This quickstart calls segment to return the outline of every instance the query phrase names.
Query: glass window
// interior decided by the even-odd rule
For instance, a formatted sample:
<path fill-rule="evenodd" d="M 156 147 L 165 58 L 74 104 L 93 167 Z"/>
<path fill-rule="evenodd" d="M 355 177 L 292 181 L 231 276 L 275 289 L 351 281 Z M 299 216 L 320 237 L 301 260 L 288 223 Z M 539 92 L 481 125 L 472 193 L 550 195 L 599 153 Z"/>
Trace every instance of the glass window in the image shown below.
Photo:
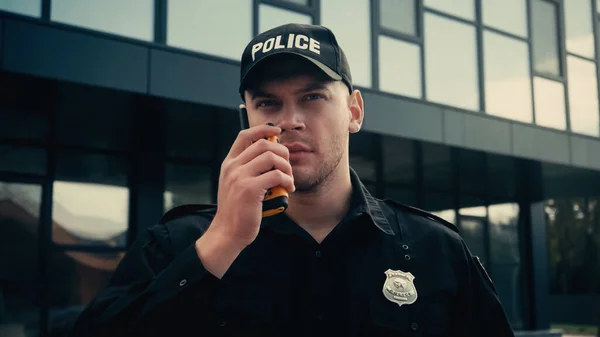
<path fill-rule="evenodd" d="M 433 14 L 425 13 L 425 34 L 424 38 L 425 50 L 426 96 L 428 100 L 461 108 L 473 110 L 479 110 L 478 76 L 475 27 L 451 20 Z"/>
<path fill-rule="evenodd" d="M 598 234 L 600 230 L 600 199 L 596 196 L 589 198 L 563 198 L 546 200 L 544 205 L 546 225 L 547 224 L 549 280 L 551 294 L 600 294 L 600 273 L 596 272 L 600 269 L 600 238 Z"/>
<path fill-rule="evenodd" d="M 485 242 L 484 229 L 486 222 L 486 206 L 478 206 L 480 207 L 463 208 L 459 210 L 460 216 L 460 234 L 467 245 L 472 254 L 479 257 L 482 263 L 485 264 L 487 260 L 485 249 Z"/>
<path fill-rule="evenodd" d="M 387 183 L 415 184 L 415 166 L 414 143 L 412 140 L 391 136 L 382 136 L 383 179 Z"/>
<path fill-rule="evenodd" d="M 588 61 L 572 56 L 567 56 L 568 79 L 569 93 L 569 108 L 571 128 L 573 132 L 594 136 L 600 136 L 599 106 L 598 103 L 598 91 L 596 69 L 594 62 Z"/>
<path fill-rule="evenodd" d="M 385 198 L 393 200 L 396 202 L 415 207 L 417 204 L 416 192 L 413 188 L 409 187 L 396 186 L 390 185 L 385 185 Z"/>
<path fill-rule="evenodd" d="M 484 152 L 474 151 L 460 148 L 458 158 L 459 162 L 458 166 L 459 176 L 459 186 L 460 190 L 470 194 L 470 195 L 481 196 L 485 195 L 486 187 L 486 155 Z"/>
<path fill-rule="evenodd" d="M 452 173 L 452 153 L 450 147 L 443 145 L 428 143 L 422 143 L 422 165 L 423 183 L 424 187 L 439 190 L 451 190 L 453 180 Z"/>
<path fill-rule="evenodd" d="M 503 36 L 494 32 L 484 31 L 483 37 L 484 41 L 484 68 L 486 113 L 493 115 L 523 122 L 531 123 L 533 119 L 531 85 L 528 46 L 526 42 Z"/>
<path fill-rule="evenodd" d="M 568 1 L 564 1 L 565 19 L 565 29 L 566 47 L 567 51 L 582 56 L 590 58 L 594 58 L 594 43 L 592 6 L 592 2 L 589 0 L 570 0 Z"/>
<path fill-rule="evenodd" d="M 535 0 L 531 2 L 532 10 L 531 16 L 532 20 L 532 51 L 534 66 L 534 70 L 539 73 L 545 73 L 557 76 L 561 76 L 561 70 L 559 61 L 558 40 L 557 5 L 549 1 L 539 0 Z"/>
<path fill-rule="evenodd" d="M 53 251 L 49 256 L 50 266 L 50 275 L 47 285 L 50 290 L 48 296 L 50 307 L 48 327 L 51 336 L 64 336 L 68 334 L 68 330 L 81 312 L 102 289 L 106 286 L 124 255 L 126 252 L 114 252 L 96 253 L 76 251 Z"/>
<path fill-rule="evenodd" d="M 174 207 L 185 204 L 210 204 L 215 202 L 212 197 L 211 170 L 209 167 L 205 167 L 175 163 L 167 163 L 165 175 L 164 210 L 165 212 Z"/>
<path fill-rule="evenodd" d="M 379 35 L 379 82 L 380 90 L 392 93 L 418 98 L 422 98 L 421 81 L 420 45 L 406 42 L 386 36 Z"/>
<path fill-rule="evenodd" d="M 443 219 L 453 224 L 456 224 L 456 214 L 454 208 L 454 201 L 451 193 L 447 193 L 431 191 L 425 191 L 423 198 L 423 203 L 422 208 Z"/>
<path fill-rule="evenodd" d="M 473 21 L 475 14 L 474 0 L 454 0 L 450 1 L 446 0 L 424 0 L 424 6 L 434 9 L 453 15 L 469 20 Z"/>
<path fill-rule="evenodd" d="M 167 45 L 193 50 L 238 61 L 241 59 L 242 52 L 246 45 L 252 38 L 252 1 L 242 0 L 198 1 L 176 1 L 170 0 L 168 4 L 167 33 Z M 218 31 L 218 34 L 200 34 L 197 32 L 206 32 L 208 31 Z"/>
<path fill-rule="evenodd" d="M 19 14 L 26 15 L 34 17 L 41 17 L 41 0 L 2 0 L 0 3 L 0 10 L 2 10 Z"/>
<path fill-rule="evenodd" d="M 51 20 L 64 23 L 105 32 L 148 41 L 152 41 L 154 36 L 154 1 L 150 0 L 105 0 L 101 1 L 93 0 L 51 0 Z"/>
<path fill-rule="evenodd" d="M 131 103 L 131 98 L 123 94 L 117 94 L 103 89 L 77 88 L 69 88 L 70 92 L 68 99 L 64 100 L 57 111 L 57 134 L 59 143 L 63 145 L 69 145 L 82 146 L 96 149 L 115 150 L 127 150 L 131 148 L 132 136 L 132 112 L 134 108 Z M 140 124 L 135 127 L 144 127 Z"/>
<path fill-rule="evenodd" d="M 283 1 L 288 2 L 300 5 L 309 6 L 310 4 L 310 0 L 285 0 Z"/>
<path fill-rule="evenodd" d="M 497 203 L 515 200 L 519 174 L 517 174 L 516 162 L 515 157 L 488 153 L 486 162 L 487 174 L 488 193 L 489 199 Z"/>
<path fill-rule="evenodd" d="M 8 145 L 0 145 L 0 171 L 18 173 L 44 175 L 46 171 L 46 151 L 40 148 L 26 147 L 6 144 Z"/>
<path fill-rule="evenodd" d="M 565 130 L 566 126 L 565 96 L 563 83 L 539 77 L 534 77 L 534 91 L 535 113 L 536 124 L 541 126 Z"/>
<path fill-rule="evenodd" d="M 312 24 L 312 18 L 311 16 L 291 11 L 264 4 L 259 4 L 259 33 L 261 33 L 272 28 L 276 27 L 280 25 L 291 23 L 308 24 Z"/>
<path fill-rule="evenodd" d="M 0 124 L 0 138 L 16 139 L 21 140 L 30 140 L 45 141 L 47 137 L 47 119 L 45 115 L 33 113 L 26 109 L 5 109 L 3 106 L 0 110 L 0 120 L 3 120 Z"/>
<path fill-rule="evenodd" d="M 376 182 L 376 164 L 374 160 L 366 156 L 360 155 L 350 155 L 349 161 L 351 168 L 355 170 L 355 171 L 359 176 L 362 181 L 367 181 Z"/>
<path fill-rule="evenodd" d="M 320 1 L 320 6 L 321 24 L 327 27 L 333 31 L 339 44 L 344 51 L 348 60 L 352 73 L 353 84 L 369 88 L 372 86 L 371 34 L 370 7 L 370 0 L 356 0 L 352 1 L 342 0 L 328 0 L 326 1 Z M 347 17 L 352 17 L 352 24 L 348 24 Z M 355 13 L 363 13 L 360 15 L 355 15 Z"/>
<path fill-rule="evenodd" d="M 489 230 L 490 254 L 491 265 L 490 272 L 501 302 L 513 327 L 519 327 L 523 325 L 521 308 L 522 300 L 522 279 L 520 259 L 519 240 L 519 229 L 518 225 L 519 215 L 519 208 L 517 204 L 512 203 L 491 205 L 488 207 L 490 229 Z"/>
<path fill-rule="evenodd" d="M 528 36 L 527 29 L 526 6 L 526 1 L 522 0 L 506 0 L 502 1 L 492 0 L 482 0 L 481 4 L 482 8 L 483 23 L 487 26 L 491 27 L 525 38 Z M 510 21 L 506 19 L 510 17 Z"/>
<path fill-rule="evenodd" d="M 502 264 L 520 264 L 519 244 L 518 225 L 519 209 L 518 204 L 512 203 L 501 204 L 490 205 L 488 209 L 490 228 L 490 245 L 491 259 L 493 263 Z"/>
<path fill-rule="evenodd" d="M 165 133 L 164 138 L 167 157 L 180 157 L 202 159 L 211 159 L 214 151 L 216 133 L 218 133 L 214 128 L 213 117 L 220 113 L 195 104 L 188 103 L 175 102 L 170 103 L 165 114 Z"/>
<path fill-rule="evenodd" d="M 38 185 L 0 182 L 0 245 L 1 249 L 0 260 L 0 336 L 13 336 L 9 331 L 19 331 L 23 333 L 14 335 L 25 336 L 24 331 L 32 335 L 38 335 L 38 324 L 40 303 L 39 284 L 38 237 L 42 187 Z"/>
<path fill-rule="evenodd" d="M 416 20 L 416 4 L 415 0 L 380 0 L 379 6 L 380 8 L 380 21 L 381 27 L 398 32 L 410 35 L 417 35 Z"/>
<path fill-rule="evenodd" d="M 126 174 L 128 170 L 127 162 L 120 157 L 98 154 L 60 153 L 57 159 L 56 178 L 53 187 L 53 202 L 52 215 L 53 221 L 52 238 L 55 243 L 66 245 L 92 245 L 110 247 L 124 247 L 126 243 L 129 211 L 129 193 Z"/>

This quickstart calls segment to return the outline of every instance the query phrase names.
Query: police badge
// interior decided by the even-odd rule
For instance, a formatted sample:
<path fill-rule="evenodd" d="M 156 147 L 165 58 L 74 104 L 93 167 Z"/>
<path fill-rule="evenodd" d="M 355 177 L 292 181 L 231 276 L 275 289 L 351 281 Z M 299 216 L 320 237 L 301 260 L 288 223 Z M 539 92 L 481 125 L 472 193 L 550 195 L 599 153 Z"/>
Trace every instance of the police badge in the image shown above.
<path fill-rule="evenodd" d="M 415 278 L 410 272 L 396 271 L 389 269 L 385 272 L 387 278 L 383 287 L 383 295 L 390 301 L 398 304 L 399 306 L 413 304 L 417 299 L 417 292 L 413 282 Z"/>

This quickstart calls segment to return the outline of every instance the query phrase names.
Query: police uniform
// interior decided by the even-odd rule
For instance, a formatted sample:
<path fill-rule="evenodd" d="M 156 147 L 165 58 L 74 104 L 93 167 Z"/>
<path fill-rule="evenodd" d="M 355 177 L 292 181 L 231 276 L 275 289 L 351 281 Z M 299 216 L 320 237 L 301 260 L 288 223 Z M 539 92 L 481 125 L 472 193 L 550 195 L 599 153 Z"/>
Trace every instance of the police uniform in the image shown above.
<path fill-rule="evenodd" d="M 481 265 L 462 240 L 455 226 L 429 213 L 391 201 L 374 198 L 364 187 L 355 172 L 350 169 L 353 190 L 350 212 L 320 244 L 283 213 L 263 219 L 257 239 L 239 255 L 222 279 L 216 278 L 204 268 L 195 251 L 195 242 L 208 228 L 216 210 L 214 206 L 188 205 L 173 209 L 138 239 L 121 262 L 108 286 L 86 308 L 75 325 L 73 336 L 395 336 L 514 336 L 491 281 Z"/>

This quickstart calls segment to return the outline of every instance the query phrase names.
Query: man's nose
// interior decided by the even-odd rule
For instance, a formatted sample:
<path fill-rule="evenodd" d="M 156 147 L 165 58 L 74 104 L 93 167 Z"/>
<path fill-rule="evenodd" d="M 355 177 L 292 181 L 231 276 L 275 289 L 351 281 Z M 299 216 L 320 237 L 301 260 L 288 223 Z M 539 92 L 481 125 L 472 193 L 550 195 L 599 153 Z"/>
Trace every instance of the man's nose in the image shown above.
<path fill-rule="evenodd" d="M 305 126 L 302 115 L 299 108 L 294 106 L 285 106 L 281 114 L 281 118 L 278 126 L 282 129 L 282 133 L 286 131 L 293 130 L 304 130 Z"/>

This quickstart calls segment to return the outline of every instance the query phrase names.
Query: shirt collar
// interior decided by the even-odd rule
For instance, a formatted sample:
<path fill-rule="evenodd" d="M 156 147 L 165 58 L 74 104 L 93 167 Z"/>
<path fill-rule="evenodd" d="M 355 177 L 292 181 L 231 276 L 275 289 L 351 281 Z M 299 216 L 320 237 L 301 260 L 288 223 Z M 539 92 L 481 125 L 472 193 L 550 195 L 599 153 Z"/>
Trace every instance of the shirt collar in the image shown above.
<path fill-rule="evenodd" d="M 373 197 L 361 181 L 354 169 L 350 168 L 350 176 L 353 189 L 350 208 L 348 213 L 341 222 L 342 227 L 347 225 L 349 221 L 361 215 L 366 214 L 375 226 L 386 234 L 393 235 L 394 233 L 388 219 L 382 209 L 379 200 Z M 289 232 L 294 231 L 290 226 L 292 221 L 283 213 L 280 214 L 263 219 L 263 226 L 270 226 L 276 223 L 275 227 L 280 231 Z"/>

